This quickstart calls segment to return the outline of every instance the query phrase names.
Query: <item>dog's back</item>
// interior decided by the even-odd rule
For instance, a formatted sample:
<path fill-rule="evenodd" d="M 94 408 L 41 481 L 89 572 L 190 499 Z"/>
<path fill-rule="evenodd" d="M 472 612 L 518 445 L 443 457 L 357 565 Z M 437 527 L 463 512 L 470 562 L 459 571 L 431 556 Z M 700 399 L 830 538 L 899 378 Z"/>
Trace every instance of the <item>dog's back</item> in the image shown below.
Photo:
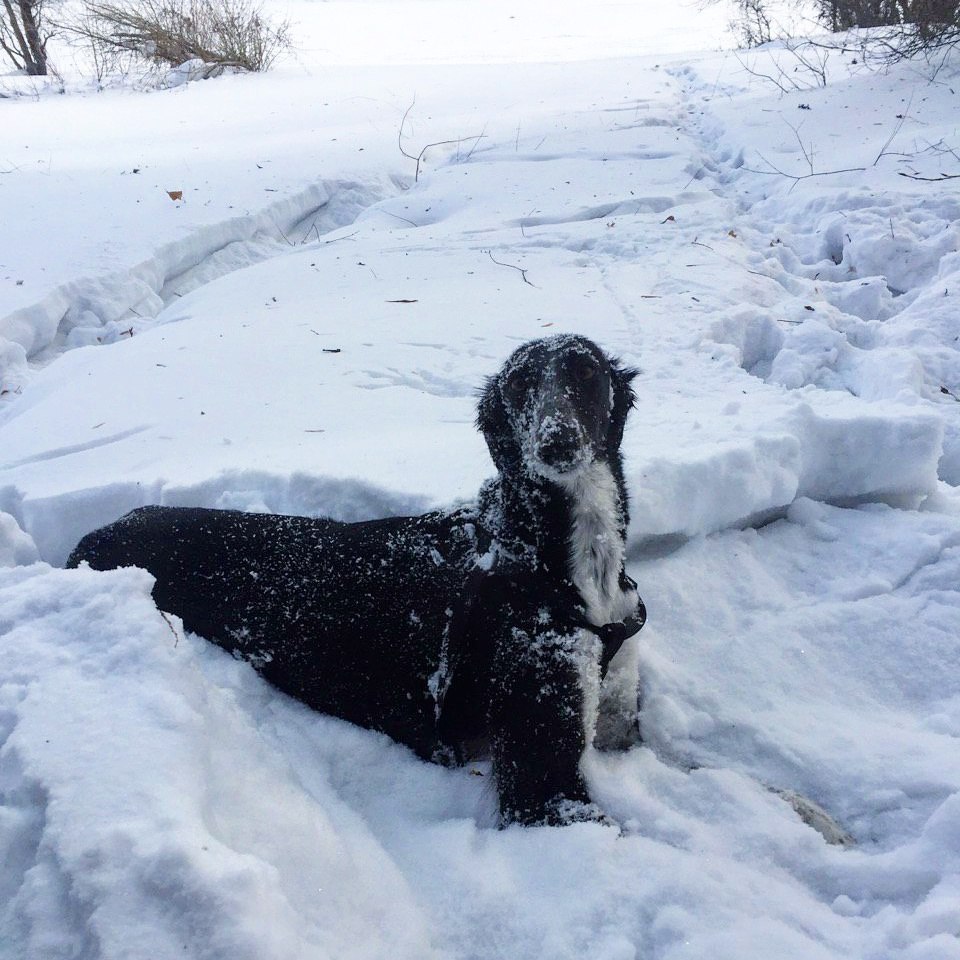
<path fill-rule="evenodd" d="M 88 562 L 95 570 L 137 565 L 155 576 L 154 597 L 159 608 L 181 617 L 186 628 L 247 659 L 273 684 L 314 708 L 385 733 L 428 757 L 443 746 L 436 741 L 436 682 L 431 680 L 441 669 L 444 641 L 449 635 L 475 555 L 472 518 L 465 512 L 436 513 L 347 524 L 331 520 L 191 508 L 143 507 L 85 537 L 72 553 L 67 566 Z"/>

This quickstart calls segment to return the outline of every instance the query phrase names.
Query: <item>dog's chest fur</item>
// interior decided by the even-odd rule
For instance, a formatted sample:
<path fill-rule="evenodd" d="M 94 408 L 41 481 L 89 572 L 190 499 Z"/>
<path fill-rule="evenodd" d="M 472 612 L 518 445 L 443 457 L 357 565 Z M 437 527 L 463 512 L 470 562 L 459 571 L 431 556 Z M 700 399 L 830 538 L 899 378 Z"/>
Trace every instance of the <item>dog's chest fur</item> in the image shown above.
<path fill-rule="evenodd" d="M 561 484 L 568 497 L 571 517 L 571 526 L 568 544 L 569 574 L 584 603 L 588 620 L 597 626 L 624 619 L 635 611 L 637 603 L 636 591 L 622 589 L 620 577 L 624 559 L 623 506 L 613 473 L 606 463 L 598 460 L 571 477 L 562 479 Z"/>

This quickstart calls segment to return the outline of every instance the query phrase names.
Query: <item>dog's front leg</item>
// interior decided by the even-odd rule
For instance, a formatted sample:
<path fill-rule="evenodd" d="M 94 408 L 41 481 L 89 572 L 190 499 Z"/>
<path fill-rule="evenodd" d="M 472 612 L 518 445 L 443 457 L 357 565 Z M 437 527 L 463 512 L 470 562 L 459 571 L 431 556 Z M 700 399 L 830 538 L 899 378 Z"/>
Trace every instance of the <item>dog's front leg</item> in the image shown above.
<path fill-rule="evenodd" d="M 515 626 L 505 627 L 494 652 L 490 704 L 490 731 L 494 771 L 499 796 L 501 825 L 517 822 L 525 824 L 560 824 L 579 820 L 600 818 L 600 812 L 591 804 L 579 766 L 587 743 L 584 725 L 584 695 L 576 634 L 559 634 L 543 627 L 529 631 Z"/>

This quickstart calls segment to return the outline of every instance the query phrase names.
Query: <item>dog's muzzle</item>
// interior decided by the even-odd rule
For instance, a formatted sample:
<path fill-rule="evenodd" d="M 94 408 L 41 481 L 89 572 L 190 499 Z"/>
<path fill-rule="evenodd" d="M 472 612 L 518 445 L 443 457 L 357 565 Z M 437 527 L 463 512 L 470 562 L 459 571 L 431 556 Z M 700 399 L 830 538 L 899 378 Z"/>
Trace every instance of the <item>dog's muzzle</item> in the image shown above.
<path fill-rule="evenodd" d="M 559 383 L 544 391 L 533 413 L 530 438 L 530 451 L 535 462 L 557 473 L 569 473 L 593 460 L 593 446 L 588 431 L 582 422 L 575 405 Z"/>
<path fill-rule="evenodd" d="M 533 451 L 536 460 L 555 471 L 564 472 L 574 469 L 589 459 L 590 444 L 577 420 L 550 415 L 542 419 L 535 429 Z"/>

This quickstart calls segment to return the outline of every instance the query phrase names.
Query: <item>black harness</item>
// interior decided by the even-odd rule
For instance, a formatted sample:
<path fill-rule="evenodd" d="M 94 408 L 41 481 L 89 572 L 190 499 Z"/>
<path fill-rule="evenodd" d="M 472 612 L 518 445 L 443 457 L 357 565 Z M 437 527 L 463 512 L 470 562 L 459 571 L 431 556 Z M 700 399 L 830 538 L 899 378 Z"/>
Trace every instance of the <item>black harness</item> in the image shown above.
<path fill-rule="evenodd" d="M 615 621 L 599 626 L 590 623 L 584 619 L 579 624 L 584 628 L 594 633 L 599 637 L 602 647 L 600 659 L 600 670 L 601 680 L 605 675 L 609 664 L 626 640 L 639 632 L 646 622 L 646 609 L 643 601 L 638 598 L 638 607 L 634 614 L 620 621 Z"/>

